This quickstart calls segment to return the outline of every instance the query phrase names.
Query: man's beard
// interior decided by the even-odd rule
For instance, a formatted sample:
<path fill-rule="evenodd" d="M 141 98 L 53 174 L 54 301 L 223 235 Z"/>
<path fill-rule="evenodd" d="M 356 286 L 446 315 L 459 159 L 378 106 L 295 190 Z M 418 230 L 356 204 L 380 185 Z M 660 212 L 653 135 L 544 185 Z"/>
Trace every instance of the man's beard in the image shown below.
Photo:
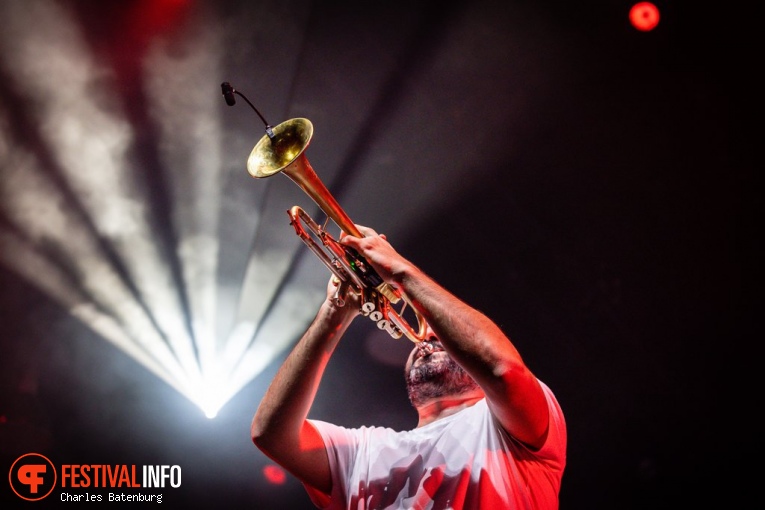
<path fill-rule="evenodd" d="M 479 387 L 474 379 L 450 357 L 444 356 L 411 368 L 406 377 L 406 382 L 409 399 L 413 406 L 417 407 L 432 399 L 454 395 L 458 395 Z"/>

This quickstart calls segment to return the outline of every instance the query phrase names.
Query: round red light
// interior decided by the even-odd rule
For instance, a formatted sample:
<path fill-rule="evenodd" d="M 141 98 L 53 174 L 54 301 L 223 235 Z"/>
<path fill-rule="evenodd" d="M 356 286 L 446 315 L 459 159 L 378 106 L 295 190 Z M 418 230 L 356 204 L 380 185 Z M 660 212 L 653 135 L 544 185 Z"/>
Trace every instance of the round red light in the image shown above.
<path fill-rule="evenodd" d="M 268 465 L 263 468 L 263 473 L 267 481 L 272 484 L 276 485 L 280 485 L 286 483 L 286 474 L 283 469 L 277 466 L 273 465 Z"/>
<path fill-rule="evenodd" d="M 655 28 L 659 22 L 660 16 L 658 8 L 652 2 L 640 2 L 633 5 L 629 13 L 629 17 L 630 21 L 635 28 L 641 31 L 649 31 Z"/>

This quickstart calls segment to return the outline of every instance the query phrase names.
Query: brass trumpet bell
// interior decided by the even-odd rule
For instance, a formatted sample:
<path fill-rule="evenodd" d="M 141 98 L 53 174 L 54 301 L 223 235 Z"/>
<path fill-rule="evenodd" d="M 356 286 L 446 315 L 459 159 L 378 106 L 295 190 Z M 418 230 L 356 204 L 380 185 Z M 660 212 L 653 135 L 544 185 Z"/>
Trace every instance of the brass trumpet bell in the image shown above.
<path fill-rule="evenodd" d="M 260 178 L 268 177 L 284 169 L 298 158 L 308 146 L 313 134 L 313 124 L 306 118 L 296 118 L 284 122 L 272 129 L 274 137 L 264 136 L 254 147 L 247 161 L 247 170 L 253 177 Z"/>
<path fill-rule="evenodd" d="M 262 137 L 253 149 L 247 161 L 247 170 L 254 178 L 266 178 L 281 172 L 285 174 L 313 199 L 316 204 L 346 233 L 358 237 L 364 237 L 324 185 L 311 166 L 305 154 L 313 134 L 313 124 L 306 118 L 294 118 L 281 123 L 272 129 L 273 137 L 266 135 Z"/>

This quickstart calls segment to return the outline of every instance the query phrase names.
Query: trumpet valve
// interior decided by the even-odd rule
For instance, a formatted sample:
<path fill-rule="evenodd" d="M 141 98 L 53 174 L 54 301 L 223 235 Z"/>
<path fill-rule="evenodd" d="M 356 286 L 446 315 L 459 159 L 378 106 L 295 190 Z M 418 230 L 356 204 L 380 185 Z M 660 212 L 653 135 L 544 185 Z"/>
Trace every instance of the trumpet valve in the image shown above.
<path fill-rule="evenodd" d="M 361 311 L 364 316 L 368 315 L 375 310 L 376 307 L 374 302 L 372 301 L 368 301 L 363 303 L 361 307 Z"/>

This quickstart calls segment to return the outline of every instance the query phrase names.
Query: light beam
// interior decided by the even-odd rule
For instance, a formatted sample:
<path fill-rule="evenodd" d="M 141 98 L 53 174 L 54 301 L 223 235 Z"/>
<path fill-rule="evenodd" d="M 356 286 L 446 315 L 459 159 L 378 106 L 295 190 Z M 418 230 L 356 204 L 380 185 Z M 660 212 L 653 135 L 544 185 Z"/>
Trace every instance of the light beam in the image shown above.
<path fill-rule="evenodd" d="M 276 242 L 270 242 L 268 231 L 253 229 L 253 249 L 243 275 L 232 324 L 222 325 L 219 318 L 221 233 L 227 220 L 220 214 L 226 199 L 220 94 L 196 85 L 199 76 L 219 76 L 224 44 L 222 29 L 201 31 L 179 44 L 168 32 L 149 41 L 141 70 L 149 118 L 157 132 L 156 153 L 167 186 L 169 223 L 175 235 L 173 251 L 168 258 L 151 197 L 153 183 L 135 153 L 138 135 L 116 86 L 117 78 L 109 62 L 99 61 L 85 40 L 71 11 L 53 0 L 0 3 L 0 67 L 11 80 L 8 88 L 35 113 L 27 121 L 35 135 L 29 141 L 13 127 L 11 111 L 0 108 L 0 208 L 6 221 L 0 229 L 0 261 L 56 301 L 74 317 L 185 396 L 211 418 L 295 339 L 311 318 L 306 314 L 322 296 L 322 284 L 307 292 L 283 283 L 300 243 L 280 227 Z M 273 299 L 288 305 L 269 315 Z M 173 256 L 180 267 L 180 281 L 173 274 Z M 239 159 L 244 173 L 245 153 Z"/>

